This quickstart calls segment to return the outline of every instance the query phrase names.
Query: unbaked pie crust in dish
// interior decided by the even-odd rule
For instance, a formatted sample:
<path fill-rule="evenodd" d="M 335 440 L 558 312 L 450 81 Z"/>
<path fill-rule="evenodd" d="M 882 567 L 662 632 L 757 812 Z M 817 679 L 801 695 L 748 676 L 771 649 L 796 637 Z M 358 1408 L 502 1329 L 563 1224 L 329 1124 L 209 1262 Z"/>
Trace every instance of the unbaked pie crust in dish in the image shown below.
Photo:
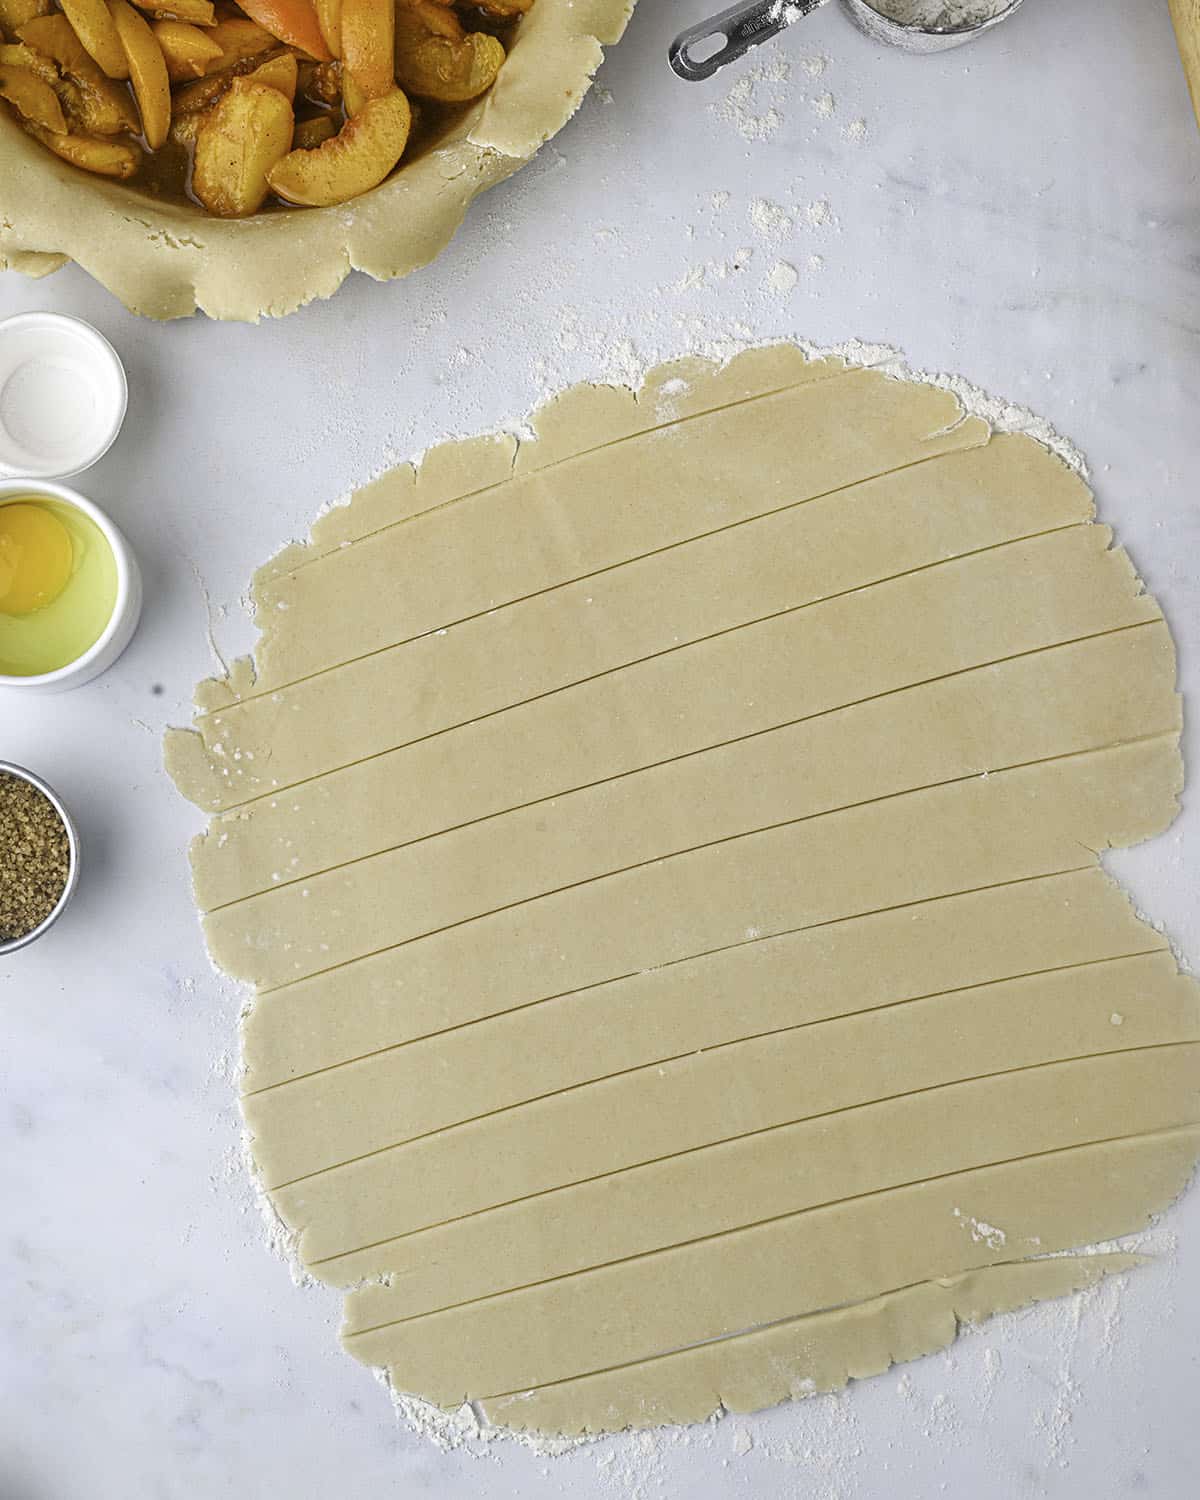
<path fill-rule="evenodd" d="M 1100 865 L 1101 851 L 1154 836 L 1173 820 L 1182 779 L 1172 636 L 1076 472 L 1028 436 L 994 433 L 945 390 L 780 346 L 750 351 L 721 368 L 694 359 L 655 369 L 640 390 L 578 386 L 534 414 L 531 439 L 495 435 L 446 445 L 368 485 L 258 573 L 256 658 L 199 687 L 196 729 L 171 732 L 167 765 L 182 791 L 211 815 L 191 859 L 212 957 L 255 991 L 243 1024 L 243 1106 L 257 1172 L 310 1274 L 345 1291 L 344 1346 L 401 1390 L 448 1409 L 469 1400 L 498 1426 L 564 1435 L 695 1419 L 834 1387 L 948 1344 L 959 1323 L 1069 1292 L 1136 1265 L 1138 1255 L 1096 1246 L 1141 1229 L 1184 1188 L 1200 1151 L 1200 989 Z"/>
<path fill-rule="evenodd" d="M 385 280 L 405 275 L 433 260 L 452 238 L 473 198 L 522 167 L 577 110 L 608 45 L 620 39 L 634 0 L 540 0 L 520 20 L 495 85 L 432 144 L 378 187 L 347 203 L 321 208 L 278 209 L 243 219 L 215 219 L 195 204 L 153 196 L 132 184 L 93 176 L 55 157 L 24 130 L 6 106 L 0 110 L 0 267 L 42 276 L 73 259 L 137 313 L 156 318 L 186 317 L 198 308 L 216 319 L 246 320 L 289 313 L 308 301 L 332 295 L 352 269 Z"/>

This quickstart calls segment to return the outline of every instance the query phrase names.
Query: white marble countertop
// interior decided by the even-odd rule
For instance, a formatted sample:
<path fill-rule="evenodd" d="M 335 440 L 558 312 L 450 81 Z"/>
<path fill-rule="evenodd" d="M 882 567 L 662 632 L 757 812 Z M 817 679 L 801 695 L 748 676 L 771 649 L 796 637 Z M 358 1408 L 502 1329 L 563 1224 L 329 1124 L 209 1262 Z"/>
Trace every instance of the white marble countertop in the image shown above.
<path fill-rule="evenodd" d="M 611 1442 L 552 1460 L 507 1443 L 443 1453 L 395 1421 L 383 1388 L 336 1348 L 337 1297 L 296 1288 L 268 1248 L 239 1163 L 234 1084 L 238 995 L 209 970 L 190 899 L 183 847 L 201 819 L 175 796 L 160 767 L 161 729 L 186 720 L 192 683 L 225 655 L 252 640 L 237 603 L 254 566 L 350 485 L 439 437 L 518 417 L 548 388 L 585 376 L 620 375 L 661 356 L 761 337 L 887 341 L 921 369 L 956 371 L 1045 415 L 1088 456 L 1100 505 L 1170 617 L 1179 643 L 1194 777 L 1200 692 L 1200 507 L 1196 479 L 1200 328 L 1200 150 L 1163 0 L 1035 0 L 980 44 L 936 58 L 913 58 L 869 44 L 833 5 L 710 85 L 676 83 L 663 62 L 668 38 L 705 11 L 702 0 L 646 0 L 579 117 L 530 168 L 477 205 L 454 246 L 429 270 L 389 287 L 355 277 L 333 301 L 261 327 L 139 323 L 74 268 L 41 283 L 0 276 L 0 314 L 44 306 L 88 317 L 112 338 L 130 369 L 131 419 L 114 452 L 79 483 L 124 525 L 143 561 L 148 601 L 140 634 L 116 670 L 60 699 L 0 695 L 0 754 L 41 770 L 78 812 L 87 854 L 78 901 L 51 937 L 0 967 L 0 1490 L 4 1500 L 128 1500 L 133 1497 L 609 1496 L 1056 1497 L 1191 1495 L 1200 1457 L 1195 1401 L 1200 1324 L 1200 1191 L 1194 1189 L 1151 1236 L 1162 1258 L 1121 1285 L 970 1332 L 950 1351 L 830 1398 L 680 1434 Z M 1193 791 L 1169 834 L 1110 863 L 1191 960 L 1200 959 L 1200 800 Z"/>

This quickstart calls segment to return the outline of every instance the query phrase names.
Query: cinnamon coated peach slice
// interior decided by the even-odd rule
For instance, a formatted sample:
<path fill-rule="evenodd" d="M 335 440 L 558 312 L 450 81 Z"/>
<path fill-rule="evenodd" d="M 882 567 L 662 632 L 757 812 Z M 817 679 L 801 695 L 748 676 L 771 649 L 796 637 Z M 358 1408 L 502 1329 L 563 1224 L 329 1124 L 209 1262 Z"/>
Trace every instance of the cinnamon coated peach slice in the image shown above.
<path fill-rule="evenodd" d="M 61 8 L 85 49 L 109 78 L 126 80 L 130 75 L 129 65 L 110 10 L 103 0 L 60 0 Z"/>
<path fill-rule="evenodd" d="M 318 60 L 329 60 L 332 55 L 322 34 L 313 0 L 239 0 L 241 10 L 273 36 Z"/>
<path fill-rule="evenodd" d="M 200 27 L 212 27 L 216 21 L 214 5 L 208 0 L 134 0 L 139 9 L 159 19 L 191 24 Z"/>
<path fill-rule="evenodd" d="M 297 87 L 299 69 L 296 57 L 291 53 L 282 53 L 269 59 L 247 75 L 247 81 L 259 83 L 276 89 L 281 92 L 290 104 L 294 104 Z"/>
<path fill-rule="evenodd" d="M 56 13 L 34 18 L 20 27 L 18 33 L 22 43 L 60 68 L 65 76 L 56 88 L 72 127 L 92 135 L 136 134 L 139 127 L 132 101 L 124 88 L 108 79 L 84 48 L 64 14 Z"/>
<path fill-rule="evenodd" d="M 364 94 L 369 98 L 383 97 L 394 87 L 395 0 L 342 0 L 341 23 L 341 56 L 344 70 L 348 70 Z"/>
<path fill-rule="evenodd" d="M 319 28 L 328 49 L 334 58 L 341 58 L 341 22 L 342 0 L 314 0 Z"/>
<path fill-rule="evenodd" d="M 112 17 L 128 59 L 130 76 L 141 117 L 143 134 L 151 150 L 156 150 L 167 141 L 171 118 L 171 100 L 169 76 L 162 48 L 145 18 L 124 0 L 110 0 Z"/>
<path fill-rule="evenodd" d="M 162 50 L 171 82 L 180 82 L 202 77 L 222 55 L 222 47 L 195 24 L 170 20 L 159 20 L 151 27 Z"/>
<path fill-rule="evenodd" d="M 0 95 L 16 108 L 22 118 L 55 133 L 67 133 L 67 123 L 57 96 L 50 84 L 26 68 L 0 61 Z"/>
<path fill-rule="evenodd" d="M 131 144 L 79 134 L 64 134 L 48 131 L 36 125 L 27 124 L 25 129 L 56 155 L 75 166 L 100 175 L 126 180 L 135 174 L 141 161 L 141 153 Z"/>
<path fill-rule="evenodd" d="M 291 148 L 294 120 L 291 102 L 280 89 L 250 78 L 237 78 L 204 120 L 196 136 L 192 189 L 210 213 L 226 218 L 241 217 L 257 212 L 268 194 L 268 173 Z"/>
<path fill-rule="evenodd" d="M 403 91 L 395 88 L 381 97 L 367 100 L 358 114 L 348 121 L 337 136 L 312 150 L 292 150 L 267 173 L 271 188 L 290 203 L 309 206 L 327 206 L 342 203 L 369 191 L 384 180 L 400 160 L 408 140 L 412 119 L 411 107 Z"/>
<path fill-rule="evenodd" d="M 497 38 L 485 33 L 469 33 L 459 41 L 432 35 L 412 48 L 396 48 L 396 78 L 403 87 L 417 96 L 447 103 L 465 102 L 475 98 L 491 87 L 505 60 L 504 46 Z"/>

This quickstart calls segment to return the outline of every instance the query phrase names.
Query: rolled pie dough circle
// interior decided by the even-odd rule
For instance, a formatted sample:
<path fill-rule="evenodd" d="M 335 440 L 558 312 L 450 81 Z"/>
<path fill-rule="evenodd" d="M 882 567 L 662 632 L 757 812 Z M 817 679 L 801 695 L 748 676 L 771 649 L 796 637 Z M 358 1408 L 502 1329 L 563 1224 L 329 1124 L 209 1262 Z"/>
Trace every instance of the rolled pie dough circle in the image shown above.
<path fill-rule="evenodd" d="M 942 390 L 783 346 L 752 350 L 722 367 L 691 360 L 653 370 L 641 390 L 578 386 L 534 414 L 532 435 L 450 443 L 368 485 L 258 573 L 254 597 L 263 634 L 254 659 L 199 687 L 197 728 L 170 734 L 167 763 L 182 791 L 212 815 L 191 856 L 207 941 L 218 965 L 256 990 L 243 1027 L 245 1113 L 258 1172 L 312 1275 L 347 1290 L 344 1344 L 402 1390 L 449 1408 L 471 1399 L 495 1424 L 565 1434 L 706 1417 L 836 1385 L 949 1343 L 959 1321 L 1065 1293 L 1137 1261 L 1086 1247 L 1140 1229 L 1182 1189 L 1198 1155 L 1198 988 L 1099 866 L 1098 852 L 1161 832 L 1177 811 L 1180 713 L 1170 632 L 1074 472 L 1029 437 L 993 433 Z"/>

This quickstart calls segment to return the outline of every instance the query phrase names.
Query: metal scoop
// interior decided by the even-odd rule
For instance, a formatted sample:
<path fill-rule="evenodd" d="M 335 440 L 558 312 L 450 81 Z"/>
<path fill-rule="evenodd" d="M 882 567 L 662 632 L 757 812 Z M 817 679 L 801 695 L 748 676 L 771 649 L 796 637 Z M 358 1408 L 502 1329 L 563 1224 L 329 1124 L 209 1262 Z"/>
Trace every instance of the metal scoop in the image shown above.
<path fill-rule="evenodd" d="M 780 34 L 823 4 L 826 0 L 745 0 L 710 19 L 684 30 L 669 47 L 669 63 L 677 75 L 688 81 L 702 81 L 745 54 L 751 48 Z M 1010 17 L 1023 1 L 1015 0 L 983 19 L 953 26 L 930 27 L 893 20 L 865 0 L 842 0 L 845 7 L 862 30 L 874 38 L 912 52 L 929 53 L 963 45 Z"/>

